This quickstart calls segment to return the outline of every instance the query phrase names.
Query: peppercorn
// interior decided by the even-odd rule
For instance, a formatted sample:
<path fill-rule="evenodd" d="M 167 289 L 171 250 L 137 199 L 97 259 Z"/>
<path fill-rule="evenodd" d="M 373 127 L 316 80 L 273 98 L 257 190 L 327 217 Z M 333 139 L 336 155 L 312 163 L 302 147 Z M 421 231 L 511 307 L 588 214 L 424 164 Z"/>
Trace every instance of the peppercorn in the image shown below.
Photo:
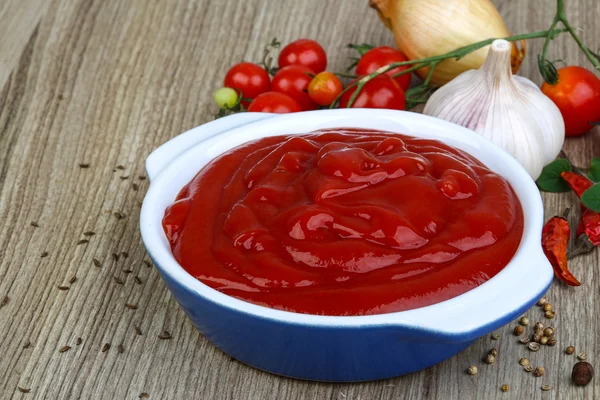
<path fill-rule="evenodd" d="M 566 353 L 566 354 L 570 355 L 574 353 L 575 351 L 575 350 L 574 346 L 568 346 L 565 351 Z"/>
<path fill-rule="evenodd" d="M 520 336 L 524 331 L 524 327 L 520 325 L 516 325 L 513 331 L 513 334 L 516 336 Z"/>
<path fill-rule="evenodd" d="M 584 386 L 588 384 L 592 379 L 594 374 L 594 370 L 593 366 L 589 363 L 584 361 L 580 361 L 574 365 L 572 372 L 572 380 L 576 385 L 580 386 Z"/>
<path fill-rule="evenodd" d="M 540 367 L 536 367 L 534 371 L 534 376 L 539 377 L 543 376 L 545 372 L 545 371 L 544 367 L 538 366 Z"/>

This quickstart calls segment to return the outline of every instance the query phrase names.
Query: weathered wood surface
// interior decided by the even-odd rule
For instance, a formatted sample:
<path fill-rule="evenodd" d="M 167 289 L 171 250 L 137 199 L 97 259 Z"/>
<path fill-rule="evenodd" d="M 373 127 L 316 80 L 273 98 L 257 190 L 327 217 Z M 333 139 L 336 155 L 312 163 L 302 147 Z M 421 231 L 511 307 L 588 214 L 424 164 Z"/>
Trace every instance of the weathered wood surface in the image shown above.
<path fill-rule="evenodd" d="M 8 399 L 134 399 L 145 392 L 153 399 L 553 399 L 600 398 L 599 378 L 585 389 L 572 387 L 569 376 L 574 357 L 562 353 L 568 343 L 587 353 L 593 364 L 600 358 L 598 268 L 598 253 L 577 259 L 571 266 L 584 284 L 574 289 L 555 283 L 548 296 L 557 311 L 558 346 L 532 354 L 517 345 L 510 325 L 502 329 L 497 343 L 485 336 L 455 358 L 418 373 L 385 381 L 351 384 L 312 383 L 273 376 L 231 360 L 204 340 L 183 314 L 153 268 L 143 265 L 146 258 L 138 230 L 138 208 L 149 183 L 137 177 L 144 174 L 144 159 L 152 149 L 181 132 L 210 120 L 215 110 L 211 98 L 229 65 L 242 60 L 260 60 L 262 46 L 275 35 L 284 43 L 300 37 L 313 37 L 329 50 L 331 69 L 341 69 L 350 53 L 343 46 L 351 41 L 392 45 L 392 37 L 363 0 L 332 1 L 86 0 L 5 0 L 0 3 L 0 301 L 8 295 L 8 303 L 0 308 L 0 397 Z M 553 15 L 553 0 L 495 0 L 513 33 L 546 29 Z M 568 14 L 589 45 L 600 48 L 600 3 L 596 0 L 569 0 Z M 583 138 L 569 140 L 564 148 L 577 164 L 585 165 L 593 155 L 600 155 L 599 129 Z M 566 37 L 553 46 L 553 57 L 588 66 L 583 56 Z M 544 195 L 546 216 L 552 216 L 574 201 L 573 195 Z M 521 73 L 541 82 L 534 62 L 542 42 L 530 42 L 529 55 Z M 517 362 L 524 355 L 546 368 L 546 375 L 538 379 L 522 371 Z M 500 350 L 499 360 L 490 367 L 480 360 L 494 344 Z M 480 373 L 473 378 L 463 372 L 471 364 L 479 365 Z M 164 329 L 173 334 L 171 341 L 157 338 Z M 539 309 L 527 313 L 533 321 L 542 319 Z M 539 390 L 543 382 L 554 386 L 550 393 Z M 503 382 L 512 386 L 507 394 L 498 389 Z M 125 307 L 126 303 L 138 305 L 136 310 Z M 17 387 L 32 390 L 22 394 Z"/>

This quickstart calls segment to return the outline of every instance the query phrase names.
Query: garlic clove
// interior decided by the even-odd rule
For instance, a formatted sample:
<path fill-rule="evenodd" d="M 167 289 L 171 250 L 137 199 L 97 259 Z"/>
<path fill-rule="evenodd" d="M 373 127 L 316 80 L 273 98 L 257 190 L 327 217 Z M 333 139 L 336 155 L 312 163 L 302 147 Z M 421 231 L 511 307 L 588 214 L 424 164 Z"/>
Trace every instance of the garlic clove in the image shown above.
<path fill-rule="evenodd" d="M 486 61 L 480 69 L 465 72 L 434 93 L 425 106 L 424 113 L 450 121 L 471 129 L 495 143 L 514 156 L 535 180 L 539 176 L 544 166 L 556 158 L 564 142 L 564 122 L 559 110 L 549 98 L 545 96 L 533 82 L 525 78 L 512 75 L 510 60 L 512 45 L 504 40 L 496 40 L 492 44 Z"/>

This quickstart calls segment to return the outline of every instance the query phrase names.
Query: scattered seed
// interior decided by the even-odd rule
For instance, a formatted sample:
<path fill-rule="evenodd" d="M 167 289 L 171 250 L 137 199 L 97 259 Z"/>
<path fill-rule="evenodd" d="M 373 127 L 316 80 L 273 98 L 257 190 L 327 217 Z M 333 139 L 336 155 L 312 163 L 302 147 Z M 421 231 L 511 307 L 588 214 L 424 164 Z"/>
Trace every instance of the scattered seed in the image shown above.
<path fill-rule="evenodd" d="M 582 361 L 575 364 L 572 371 L 572 380 L 576 385 L 580 386 L 584 386 L 588 384 L 592 380 L 594 373 L 594 369 L 592 365 L 587 362 Z"/>
<path fill-rule="evenodd" d="M 553 387 L 547 384 L 544 385 L 542 385 L 541 388 L 542 391 L 550 391 L 552 388 Z"/>
<path fill-rule="evenodd" d="M 546 303 L 545 305 L 544 303 L 543 310 L 546 311 L 552 311 L 552 305 L 550 303 Z"/>
<path fill-rule="evenodd" d="M 574 353 L 575 351 L 575 350 L 574 346 L 568 346 L 565 351 L 566 353 L 566 354 L 570 355 Z"/>
<path fill-rule="evenodd" d="M 544 367 L 539 366 L 535 368 L 534 372 L 534 376 L 539 377 L 543 376 L 545 372 L 545 371 Z"/>
<path fill-rule="evenodd" d="M 93 257 L 93 262 L 94 266 L 100 268 L 102 265 L 100 261 L 98 259 L 94 258 Z"/>
<path fill-rule="evenodd" d="M 123 354 L 125 350 L 123 345 L 121 344 L 119 344 L 117 349 L 118 351 L 118 353 Z"/>
<path fill-rule="evenodd" d="M 73 284 L 76 280 L 77 278 L 74 274 L 74 277 L 73 275 L 69 281 L 70 284 Z"/>
<path fill-rule="evenodd" d="M 125 175 L 127 176 L 120 176 L 120 179 L 125 180 L 129 179 L 129 175 Z"/>
<path fill-rule="evenodd" d="M 496 357 L 494 355 L 490 354 L 488 354 L 485 360 L 486 363 L 488 364 L 492 364 L 496 361 Z"/>
<path fill-rule="evenodd" d="M 151 265 L 150 261 L 146 260 L 143 260 L 143 262 L 146 266 L 146 267 L 150 268 L 151 266 Z M 496 336 L 498 336 L 497 334 Z"/>
<path fill-rule="evenodd" d="M 23 346 L 23 349 L 26 349 L 30 347 L 31 345 L 31 343 L 28 339 Z"/>
<path fill-rule="evenodd" d="M 114 281 L 118 284 L 121 285 L 125 284 L 124 283 L 124 281 L 119 278 L 115 276 L 113 276 Z"/>
<path fill-rule="evenodd" d="M 129 254 L 127 252 L 123 251 L 122 250 L 121 254 L 124 258 L 128 258 Z"/>
<path fill-rule="evenodd" d="M 536 323 L 534 327 L 536 331 L 540 330 L 543 331 L 544 329 L 544 324 L 541 322 L 536 322 Z"/>
<path fill-rule="evenodd" d="M 478 371 L 477 367 L 473 365 L 474 366 L 470 366 L 467 370 L 467 373 L 470 375 L 475 375 L 479 372 Z"/>
<path fill-rule="evenodd" d="M 131 269 L 123 269 L 122 272 L 126 274 L 129 274 L 133 272 Z"/>
<path fill-rule="evenodd" d="M 495 357 L 499 356 L 498 355 L 498 350 L 495 348 L 493 348 L 487 353 L 494 356 Z"/>
<path fill-rule="evenodd" d="M 523 337 L 519 339 L 519 342 L 523 344 L 526 344 L 530 342 L 530 340 L 529 336 L 523 336 Z"/>
<path fill-rule="evenodd" d="M 59 349 L 59 353 L 63 353 L 71 349 L 71 347 L 67 345 Z"/>
<path fill-rule="evenodd" d="M 493 340 L 497 340 L 499 339 L 499 335 L 497 333 L 493 333 L 491 336 L 492 341 Z"/>
<path fill-rule="evenodd" d="M 541 338 L 539 343 L 542 345 L 546 345 L 548 342 L 548 337 L 545 336 Z"/>
<path fill-rule="evenodd" d="M 19 386 L 17 386 L 17 388 L 20 392 L 24 393 L 28 393 L 32 390 L 28 388 L 23 388 Z"/>
<path fill-rule="evenodd" d="M 82 239 L 78 241 L 77 244 L 78 245 L 85 244 L 89 243 L 89 240 L 87 239 Z"/>
<path fill-rule="evenodd" d="M 541 298 L 540 299 L 537 303 L 538 306 L 542 306 L 546 304 L 547 303 L 547 299 L 545 296 Z"/>
<path fill-rule="evenodd" d="M 123 170 L 126 168 L 124 166 L 119 164 L 119 165 L 116 166 L 116 169 Z"/>
<path fill-rule="evenodd" d="M 109 343 L 105 343 L 103 346 L 102 351 L 103 353 L 108 351 L 110 349 L 111 345 Z"/>
<path fill-rule="evenodd" d="M 528 349 L 531 351 L 535 352 L 539 351 L 540 347 L 540 344 L 536 342 L 530 342 L 528 345 Z"/>
<path fill-rule="evenodd" d="M 582 352 L 578 354 L 577 357 L 578 360 L 583 361 L 587 359 L 587 357 L 586 353 Z"/>
<path fill-rule="evenodd" d="M 132 184 L 132 188 L 134 191 L 138 191 L 139 187 L 138 184 L 134 183 Z"/>
<path fill-rule="evenodd" d="M 91 231 L 87 231 L 83 233 L 84 236 L 88 236 L 89 237 L 95 235 L 95 232 Z"/>
<path fill-rule="evenodd" d="M 126 217 L 125 214 L 124 214 L 120 212 L 114 212 L 113 214 L 116 218 L 120 220 Z"/>
<path fill-rule="evenodd" d="M 136 325 L 135 327 L 134 325 L 134 329 L 135 329 L 137 335 L 142 335 L 142 331 L 140 327 Z"/>
<path fill-rule="evenodd" d="M 57 289 L 64 291 L 69 290 L 69 286 L 61 285 L 57 287 L 59 288 Z"/>
<path fill-rule="evenodd" d="M 119 260 L 120 256 L 116 253 L 113 252 L 111 255 L 114 260 L 117 261 Z"/>
<path fill-rule="evenodd" d="M 129 309 L 135 310 L 137 309 L 137 305 L 136 304 L 126 303 L 125 306 Z"/>
<path fill-rule="evenodd" d="M 158 338 L 162 340 L 167 340 L 172 338 L 171 334 L 167 331 L 165 329 L 160 335 L 159 333 Z"/>
<path fill-rule="evenodd" d="M 531 340 L 534 342 L 538 343 L 540 342 L 542 337 L 543 337 L 542 334 L 538 333 L 537 333 L 533 335 L 532 336 Z"/>
<path fill-rule="evenodd" d="M 82 344 L 82 338 L 80 337 L 79 336 L 76 340 L 76 345 L 78 346 Z"/>
<path fill-rule="evenodd" d="M 149 394 L 145 392 L 141 392 L 143 393 L 140 393 L 139 398 L 142 399 L 149 398 Z"/>
<path fill-rule="evenodd" d="M 89 168 L 90 164 L 88 163 L 80 163 L 79 166 L 81 168 Z"/>
<path fill-rule="evenodd" d="M 30 224 L 32 225 L 30 226 L 37 227 L 35 228 L 39 227 L 39 225 L 36 221 L 32 221 Z"/>
<path fill-rule="evenodd" d="M 9 297 L 8 296 L 4 296 L 4 297 L 0 303 L 0 308 L 1 308 L 7 305 L 9 301 Z"/>
<path fill-rule="evenodd" d="M 520 324 L 523 326 L 528 326 L 529 324 L 529 318 L 525 316 L 520 318 L 519 323 Z"/>
<path fill-rule="evenodd" d="M 41 253 L 40 257 L 43 258 L 47 257 L 49 254 L 47 251 L 45 251 Z"/>
<path fill-rule="evenodd" d="M 134 279 L 137 284 L 142 284 L 142 280 L 137 276 L 136 275 Z"/>
<path fill-rule="evenodd" d="M 145 180 L 146 178 L 147 177 L 143 175 L 139 175 L 138 178 L 140 180 Z"/>
<path fill-rule="evenodd" d="M 546 343 L 550 346 L 555 346 L 557 344 L 557 340 L 555 336 L 552 336 L 548 338 L 548 343 Z"/>
<path fill-rule="evenodd" d="M 503 384 L 500 389 L 501 389 L 502 392 L 507 392 L 509 389 L 509 385 L 505 384 Z"/>
<path fill-rule="evenodd" d="M 547 337 L 553 336 L 555 332 L 554 328 L 550 327 L 549 327 L 545 329 L 544 328 L 543 335 Z"/>
<path fill-rule="evenodd" d="M 522 358 L 519 360 L 519 364 L 522 366 L 526 366 L 530 365 L 530 361 L 526 358 Z"/>
<path fill-rule="evenodd" d="M 530 372 L 534 371 L 533 370 L 533 367 L 530 365 L 526 365 L 528 366 L 524 366 L 524 370 L 529 373 Z"/>
<path fill-rule="evenodd" d="M 524 327 L 520 325 L 516 325 L 513 331 L 513 333 L 515 336 L 519 336 L 523 334 L 524 332 Z"/>
<path fill-rule="evenodd" d="M 546 311 L 545 313 L 545 317 L 549 319 L 551 319 L 555 317 L 555 312 L 553 311 Z"/>

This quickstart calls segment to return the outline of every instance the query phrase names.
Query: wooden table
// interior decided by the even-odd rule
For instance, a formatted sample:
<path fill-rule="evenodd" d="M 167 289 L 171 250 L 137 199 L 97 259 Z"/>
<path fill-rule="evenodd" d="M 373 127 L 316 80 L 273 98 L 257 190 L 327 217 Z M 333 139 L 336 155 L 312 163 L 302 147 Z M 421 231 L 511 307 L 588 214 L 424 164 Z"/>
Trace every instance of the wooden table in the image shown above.
<path fill-rule="evenodd" d="M 302 36 L 318 39 L 329 52 L 331 70 L 342 69 L 351 53 L 344 46 L 350 42 L 393 44 L 392 37 L 364 0 L 325 1 L 93 0 L 3 0 L 0 4 L 0 296 L 0 397 L 8 399 L 134 399 L 146 392 L 151 399 L 553 399 L 600 398 L 600 378 L 584 389 L 570 384 L 570 372 L 575 357 L 564 355 L 564 348 L 572 343 L 594 363 L 600 359 L 598 267 L 598 252 L 574 260 L 571 267 L 584 284 L 576 289 L 555 282 L 548 295 L 557 312 L 558 346 L 529 354 L 510 333 L 514 324 L 501 328 L 498 342 L 485 336 L 459 355 L 427 370 L 391 380 L 351 384 L 314 383 L 277 377 L 234 361 L 207 342 L 186 318 L 153 268 L 145 265 L 147 258 L 138 231 L 138 214 L 148 183 L 144 174 L 144 159 L 154 148 L 179 133 L 212 119 L 216 110 L 211 98 L 229 66 L 241 60 L 259 61 L 263 45 L 275 36 L 285 43 Z M 495 0 L 513 33 L 547 29 L 553 14 L 554 2 L 549 0 Z M 573 24 L 582 28 L 583 39 L 594 48 L 600 47 L 599 0 L 568 0 L 568 14 Z M 582 138 L 568 140 L 564 148 L 577 164 L 586 165 L 593 155 L 600 155 L 600 129 Z M 581 52 L 566 37 L 554 43 L 552 57 L 589 67 Z M 543 197 L 548 218 L 576 200 L 571 194 L 548 194 Z M 540 83 L 534 60 L 543 43 L 533 41 L 521 73 Z M 547 369 L 540 379 L 524 372 L 517 363 L 523 355 Z M 480 360 L 493 345 L 499 349 L 498 361 L 489 367 Z M 471 377 L 464 372 L 471 363 L 479 366 L 479 374 Z M 527 313 L 532 321 L 543 320 L 540 309 Z M 169 341 L 158 338 L 165 329 L 173 336 Z M 542 383 L 554 386 L 548 393 L 540 390 Z M 498 389 L 506 382 L 511 388 L 507 394 Z"/>

